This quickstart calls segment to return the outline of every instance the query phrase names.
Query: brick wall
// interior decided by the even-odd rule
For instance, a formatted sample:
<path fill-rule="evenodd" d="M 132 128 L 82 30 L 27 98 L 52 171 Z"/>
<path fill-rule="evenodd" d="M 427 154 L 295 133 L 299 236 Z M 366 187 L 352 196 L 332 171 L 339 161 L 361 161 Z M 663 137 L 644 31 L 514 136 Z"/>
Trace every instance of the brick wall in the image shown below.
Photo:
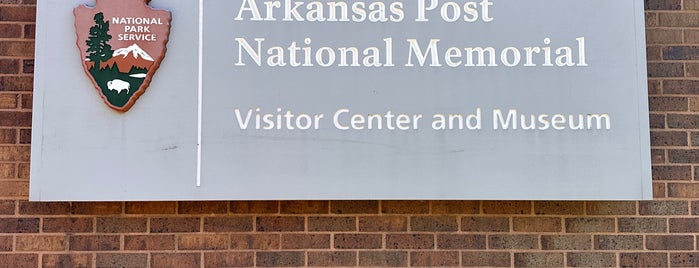
<path fill-rule="evenodd" d="M 505 267 L 652 266 L 699 267 L 699 138 L 699 0 L 646 0 L 646 12 L 653 175 L 655 200 L 642 202 L 422 201 L 283 201 L 261 202 L 125 202 L 103 203 L 27 203 L 31 122 L 35 0 L 0 0 L 0 267 L 100 267 L 361 266 L 496 266 Z"/>

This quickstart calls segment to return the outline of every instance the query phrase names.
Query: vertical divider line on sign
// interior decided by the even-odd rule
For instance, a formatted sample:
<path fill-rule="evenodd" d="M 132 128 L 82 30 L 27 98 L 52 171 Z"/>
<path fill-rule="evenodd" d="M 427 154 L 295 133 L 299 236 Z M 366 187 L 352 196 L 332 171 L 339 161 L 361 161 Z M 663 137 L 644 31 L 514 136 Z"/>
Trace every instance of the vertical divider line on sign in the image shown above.
<path fill-rule="evenodd" d="M 197 120 L 198 124 L 197 129 L 197 156 L 196 179 L 196 186 L 201 187 L 202 142 L 202 108 L 203 74 L 203 21 L 204 7 L 203 0 L 199 0 L 198 29 L 198 99 L 198 116 Z"/>

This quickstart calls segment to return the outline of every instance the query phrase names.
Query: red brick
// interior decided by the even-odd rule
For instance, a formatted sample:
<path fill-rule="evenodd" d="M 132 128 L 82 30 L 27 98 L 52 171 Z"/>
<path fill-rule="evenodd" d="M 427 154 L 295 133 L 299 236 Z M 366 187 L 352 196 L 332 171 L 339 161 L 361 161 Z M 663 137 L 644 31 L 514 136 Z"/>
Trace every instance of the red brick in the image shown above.
<path fill-rule="evenodd" d="M 178 204 L 178 213 L 181 214 L 226 214 L 228 211 L 228 202 L 218 201 L 210 201 L 206 202 L 196 201 L 179 201 Z"/>
<path fill-rule="evenodd" d="M 19 163 L 18 166 L 18 178 L 23 179 L 29 179 L 30 168 L 30 164 L 28 163 Z"/>
<path fill-rule="evenodd" d="M 359 251 L 359 266 L 370 267 L 408 267 L 408 253 L 403 251 Z"/>
<path fill-rule="evenodd" d="M 643 236 L 639 235 L 594 235 L 594 248 L 597 250 L 639 250 L 643 249 Z"/>
<path fill-rule="evenodd" d="M 65 202 L 35 202 L 19 201 L 19 214 L 22 215 L 66 215 L 70 213 L 70 204 Z"/>
<path fill-rule="evenodd" d="M 386 248 L 391 249 L 435 249 L 435 236 L 431 234 L 387 234 L 386 237 Z"/>
<path fill-rule="evenodd" d="M 254 249 L 259 250 L 277 250 L 281 248 L 280 238 L 280 234 L 235 234 L 230 236 L 231 244 L 230 249 L 241 250 Z"/>
<path fill-rule="evenodd" d="M 7 181 L 0 181 L 0 198 L 26 198 L 28 195 L 29 182 Z M 0 157 L 2 157 L 2 151 L 0 148 Z"/>
<path fill-rule="evenodd" d="M 665 120 L 666 122 L 666 116 L 661 114 L 650 114 L 649 117 L 649 125 L 651 129 L 664 129 L 666 125 Z"/>
<path fill-rule="evenodd" d="M 29 58 L 34 57 L 34 42 L 20 41 L 0 41 L 0 54 L 5 56 L 20 57 L 25 57 Z M 4 87 L 0 84 L 0 91 L 5 90 L 9 90 L 18 91 L 11 89 L 3 89 Z M 0 79 L 0 83 L 3 80 L 4 79 Z"/>
<path fill-rule="evenodd" d="M 20 94 L 20 100 L 21 108 L 24 109 L 32 109 L 33 102 L 32 98 L 33 94 Z M 31 140 L 31 129 L 27 131 L 24 132 L 30 134 L 29 137 Z M 20 134 L 22 134 L 21 130 L 20 129 Z M 20 138 L 23 137 L 25 136 L 20 136 Z M 25 143 L 23 142 L 22 142 L 23 144 Z"/>
<path fill-rule="evenodd" d="M 692 170 L 691 166 L 652 166 L 652 180 L 692 180 Z"/>
<path fill-rule="evenodd" d="M 337 267 L 342 266 L 346 267 L 351 266 L 357 266 L 357 252 L 339 251 L 332 251 L 330 252 L 308 252 L 308 266 L 315 267 Z"/>
<path fill-rule="evenodd" d="M 18 107 L 18 94 L 0 94 L 0 109 L 14 109 Z M 16 131 L 13 129 L 2 129 L 4 133 L 0 133 L 0 142 L 7 144 L 12 144 L 16 143 Z"/>
<path fill-rule="evenodd" d="M 672 163 L 699 163 L 699 150 L 693 149 L 670 149 L 672 150 L 668 150 L 669 161 Z"/>
<path fill-rule="evenodd" d="M 656 95 L 661 94 L 662 91 L 661 80 L 648 80 L 648 94 L 651 95 Z"/>
<path fill-rule="evenodd" d="M 699 46 L 668 46 L 663 48 L 663 60 L 695 60 L 699 59 Z"/>
<path fill-rule="evenodd" d="M 543 235 L 541 238 L 542 250 L 592 250 L 592 237 L 589 235 Z"/>
<path fill-rule="evenodd" d="M 363 200 L 359 201 L 353 200 L 341 200 L 337 201 L 331 201 L 330 206 L 331 213 L 338 214 L 377 214 L 379 211 L 379 202 L 372 200 Z"/>
<path fill-rule="evenodd" d="M 305 221 L 303 217 L 258 217 L 256 221 L 257 221 L 257 231 L 266 232 L 295 232 L 304 231 L 305 227 Z"/>
<path fill-rule="evenodd" d="M 125 209 L 126 214 L 175 214 L 177 211 L 177 202 L 126 202 Z"/>
<path fill-rule="evenodd" d="M 359 230 L 363 232 L 396 232 L 407 231 L 408 222 L 406 217 L 398 216 L 372 216 L 368 217 L 359 217 Z"/>
<path fill-rule="evenodd" d="M 0 179 L 12 179 L 16 178 L 16 172 L 15 163 L 0 163 Z"/>
<path fill-rule="evenodd" d="M 667 267 L 668 265 L 667 253 L 651 253 L 645 252 L 643 253 L 620 253 L 619 261 L 619 265 L 625 267 Z"/>
<path fill-rule="evenodd" d="M 0 254 L 0 267 L 25 268 L 34 268 L 38 267 L 38 262 L 39 256 L 36 254 Z"/>
<path fill-rule="evenodd" d="M 142 233 L 147 232 L 147 218 L 97 218 L 97 233 Z"/>
<path fill-rule="evenodd" d="M 431 201 L 432 213 L 433 214 L 479 214 L 480 201 Z"/>
<path fill-rule="evenodd" d="M 671 253 L 670 256 L 670 263 L 671 267 L 699 267 L 699 253 Z"/>
<path fill-rule="evenodd" d="M 13 249 L 13 237 L 11 236 L 0 236 L 0 252 L 5 252 L 12 251 Z"/>
<path fill-rule="evenodd" d="M 148 267 L 148 254 L 126 253 L 101 253 L 96 255 L 96 266 L 99 267 Z"/>
<path fill-rule="evenodd" d="M 19 142 L 21 144 L 31 144 L 31 129 L 20 129 Z M 28 178 L 28 176 L 25 177 Z"/>
<path fill-rule="evenodd" d="M 666 184 L 666 182 L 653 182 L 652 185 L 653 198 L 656 199 L 662 199 L 667 197 Z"/>
<path fill-rule="evenodd" d="M 561 218 L 543 217 L 515 217 L 513 220 L 513 228 L 515 232 L 562 232 L 562 227 Z"/>
<path fill-rule="evenodd" d="M 695 95 L 699 94 L 699 80 L 666 80 L 662 82 L 663 88 L 663 92 L 666 94 L 678 94 Z"/>
<path fill-rule="evenodd" d="M 33 87 L 33 77 L 29 76 L 4 76 L 0 78 L 0 91 L 32 91 Z M 33 42 L 31 46 L 26 42 L 10 42 L 15 44 L 23 50 L 29 49 L 27 47 L 31 48 L 33 54 Z M 3 49 L 7 49 L 7 42 L 0 41 L 0 55 L 5 55 L 7 54 L 2 54 Z M 8 56 L 17 56 L 15 55 L 7 55 Z"/>
<path fill-rule="evenodd" d="M 230 237 L 227 235 L 216 235 L 210 234 L 205 235 L 193 234 L 183 234 L 178 236 L 177 245 L 179 250 L 223 250 L 229 248 L 230 241 Z"/>
<path fill-rule="evenodd" d="M 188 218 L 152 218 L 150 225 L 150 232 L 155 233 L 177 233 L 196 232 L 200 231 L 200 219 L 198 218 L 186 217 Z"/>
<path fill-rule="evenodd" d="M 67 250 L 67 241 L 66 236 L 44 235 L 33 235 L 29 236 L 16 236 L 16 251 L 63 251 Z"/>
<path fill-rule="evenodd" d="M 534 213 L 538 215 L 580 215 L 584 213 L 585 203 L 580 201 L 534 201 Z"/>
<path fill-rule="evenodd" d="M 693 29 L 685 29 L 684 34 L 684 39 L 685 43 L 690 44 L 699 44 L 699 30 Z M 692 1 L 693 3 L 697 3 L 697 1 Z"/>
<path fill-rule="evenodd" d="M 329 201 L 281 201 L 280 204 L 281 213 L 286 214 L 329 214 Z"/>
<path fill-rule="evenodd" d="M 663 44 L 678 44 L 682 43 L 683 36 L 682 35 L 682 30 L 672 29 L 646 29 L 646 44 L 649 45 L 654 44 L 652 45 Z"/>
<path fill-rule="evenodd" d="M 382 248 L 382 235 L 378 234 L 334 234 L 334 247 L 337 249 L 377 249 Z"/>
<path fill-rule="evenodd" d="M 684 65 L 681 63 L 648 63 L 647 65 L 648 77 L 684 77 Z"/>
<path fill-rule="evenodd" d="M 120 249 L 120 239 L 118 235 L 82 235 L 78 236 L 71 236 L 69 244 L 72 251 L 111 251 Z"/>
<path fill-rule="evenodd" d="M 243 214 L 268 214 L 279 213 L 279 201 L 232 201 L 229 205 L 232 213 Z"/>
<path fill-rule="evenodd" d="M 581 233 L 604 232 L 615 232 L 615 222 L 613 218 L 565 218 L 565 231 L 569 233 Z"/>
<path fill-rule="evenodd" d="M 636 215 L 636 202 L 632 201 L 591 201 L 586 203 L 586 211 L 588 215 Z"/>
<path fill-rule="evenodd" d="M 42 254 L 42 267 L 47 268 L 83 268 L 92 267 L 92 256 L 89 254 Z"/>
<path fill-rule="evenodd" d="M 0 233 L 39 233 L 39 224 L 40 222 L 38 218 L 0 218 Z"/>
<path fill-rule="evenodd" d="M 450 267 L 459 266 L 460 257 L 458 251 L 418 251 L 416 252 L 411 252 L 410 255 L 411 266 L 436 267 Z"/>
<path fill-rule="evenodd" d="M 174 250 L 176 244 L 174 235 L 125 235 L 124 238 L 124 249 L 127 250 L 149 251 L 160 250 Z"/>
<path fill-rule="evenodd" d="M 510 222 L 508 218 L 504 217 L 463 217 L 461 223 L 461 230 L 468 232 L 506 232 L 510 231 Z"/>
<path fill-rule="evenodd" d="M 662 59 L 662 47 L 658 46 L 650 46 L 650 45 L 646 47 L 646 53 L 647 61 L 661 61 Z"/>
<path fill-rule="evenodd" d="M 253 252 L 214 252 L 212 253 L 205 253 L 204 258 L 204 267 L 210 268 L 227 267 L 250 267 L 254 266 L 254 261 L 255 257 Z"/>
<path fill-rule="evenodd" d="M 5 252 L 12 251 L 13 249 L 12 243 L 13 244 L 11 236 L 0 236 L 0 252 Z"/>
<path fill-rule="evenodd" d="M 659 112 L 672 111 L 689 111 L 689 101 L 687 97 L 649 97 L 649 110 Z M 652 134 L 651 136 L 652 143 L 655 140 Z M 654 142 L 652 145 L 656 145 Z"/>
<path fill-rule="evenodd" d="M 669 218 L 669 231 L 672 233 L 699 233 L 699 218 Z"/>
<path fill-rule="evenodd" d="M 35 22 L 36 7 L 32 6 L 0 6 L 0 21 L 25 22 Z"/>
<path fill-rule="evenodd" d="M 646 248 L 649 250 L 694 250 L 694 236 L 688 235 L 647 235 L 646 238 Z"/>
<path fill-rule="evenodd" d="M 201 253 L 153 253 L 151 259 L 151 268 L 157 268 L 190 267 L 200 267 L 201 263 Z"/>
<path fill-rule="evenodd" d="M 22 33 L 22 28 L 20 25 L 14 24 L 0 24 L 0 38 L 17 38 L 21 37 Z"/>
<path fill-rule="evenodd" d="M 93 202 L 87 203 L 79 202 L 75 202 L 71 204 L 71 211 L 73 214 L 84 215 L 105 215 L 122 214 L 122 202 Z"/>
<path fill-rule="evenodd" d="M 0 161 L 29 161 L 30 157 L 30 148 L 27 146 L 0 146 Z M 3 116 L 3 112 L 0 112 L 0 118 Z M 4 119 L 0 119 L 2 121 Z"/>
<path fill-rule="evenodd" d="M 410 218 L 410 230 L 414 232 L 453 232 L 458 231 L 458 221 L 457 217 L 449 216 L 418 216 Z"/>
<path fill-rule="evenodd" d="M 699 215 L 699 201 L 692 201 L 691 203 L 692 215 Z"/>
<path fill-rule="evenodd" d="M 640 201 L 639 204 L 639 211 L 640 215 L 689 215 L 689 206 L 687 201 Z"/>
<path fill-rule="evenodd" d="M 303 252 L 291 252 L 287 251 L 285 252 L 256 252 L 256 262 L 257 266 L 262 267 L 299 267 L 304 266 L 305 262 L 305 256 Z"/>
<path fill-rule="evenodd" d="M 483 213 L 488 214 L 531 214 L 532 210 L 530 201 L 483 201 L 482 205 L 483 207 Z"/>
<path fill-rule="evenodd" d="M 699 198 L 699 183 L 669 183 L 667 187 L 669 197 L 678 198 Z"/>
<path fill-rule="evenodd" d="M 381 201 L 381 212 L 387 214 L 425 214 L 429 213 L 429 201 L 415 201 L 402 200 L 398 201 Z"/>
<path fill-rule="evenodd" d="M 330 244 L 331 236 L 328 234 L 281 234 L 281 245 L 282 249 L 331 249 Z"/>
<path fill-rule="evenodd" d="M 15 203 L 14 201 L 6 200 L 0 200 L 0 215 L 13 215 L 15 212 Z"/>
<path fill-rule="evenodd" d="M 308 217 L 308 231 L 315 232 L 329 232 L 331 231 L 338 232 L 357 231 L 357 222 L 355 217 Z"/>
<path fill-rule="evenodd" d="M 568 266 L 573 267 L 617 267 L 616 254 L 612 253 L 588 252 L 567 252 L 567 262 Z"/>
<path fill-rule="evenodd" d="M 0 74 L 18 74 L 19 72 L 19 60 L 15 59 L 0 59 Z M 0 24 L 0 30 L 2 30 L 2 28 L 7 28 L 2 26 L 5 26 Z M 6 33 L 0 33 L 0 36 L 4 34 Z M 11 25 L 14 26 L 16 25 Z"/>
<path fill-rule="evenodd" d="M 24 59 L 26 60 L 22 60 L 22 73 L 29 74 L 33 74 L 34 72 L 34 60 L 28 59 Z M 31 106 L 30 104 L 29 108 L 31 108 Z M 31 105 L 31 101 L 30 103 Z"/>
<path fill-rule="evenodd" d="M 46 233 L 88 233 L 94 231 L 93 222 L 93 218 L 43 218 L 43 227 L 42 231 Z"/>
<path fill-rule="evenodd" d="M 651 146 L 687 146 L 688 144 L 687 133 L 683 131 L 651 131 Z"/>
<path fill-rule="evenodd" d="M 489 235 L 488 240 L 488 245 L 489 249 L 539 249 L 539 241 L 538 236 L 534 235 L 515 235 L 503 234 L 501 235 Z"/>
<path fill-rule="evenodd" d="M 667 231 L 667 226 L 665 218 L 619 218 L 618 220 L 619 232 L 624 233 L 663 233 Z"/>
<path fill-rule="evenodd" d="M 438 234 L 437 237 L 437 249 L 486 249 L 486 235 L 464 234 Z"/>
<path fill-rule="evenodd" d="M 249 232 L 253 230 L 253 218 L 251 217 L 237 216 L 239 217 L 208 217 L 204 219 L 204 232 Z"/>
<path fill-rule="evenodd" d="M 680 10 L 681 8 L 681 0 L 644 0 L 644 9 L 647 10 Z"/>
<path fill-rule="evenodd" d="M 686 63 L 686 76 L 689 77 L 698 78 L 699 76 L 699 64 Z"/>
<path fill-rule="evenodd" d="M 699 27 L 699 13 L 658 13 L 658 20 L 660 26 L 671 27 Z"/>
<path fill-rule="evenodd" d="M 562 267 L 564 264 L 564 257 L 562 253 L 514 253 L 514 263 L 516 267 Z"/>
<path fill-rule="evenodd" d="M 510 267 L 510 253 L 506 252 L 482 251 L 483 252 L 475 251 L 466 251 L 462 253 L 462 266 L 467 267 Z"/>

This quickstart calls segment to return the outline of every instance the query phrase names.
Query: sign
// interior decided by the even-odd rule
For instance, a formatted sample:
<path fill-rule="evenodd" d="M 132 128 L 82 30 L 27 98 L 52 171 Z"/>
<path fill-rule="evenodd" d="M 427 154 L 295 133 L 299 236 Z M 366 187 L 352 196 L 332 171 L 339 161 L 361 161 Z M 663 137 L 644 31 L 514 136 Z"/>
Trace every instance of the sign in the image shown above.
<path fill-rule="evenodd" d="M 77 44 L 85 72 L 107 106 L 117 111 L 126 112 L 146 90 L 165 55 L 165 47 L 168 40 L 171 16 L 169 12 L 154 10 L 148 7 L 145 0 L 110 1 L 106 0 L 100 0 L 95 7 L 89 7 L 82 5 L 74 9 L 77 38 Z"/>
<path fill-rule="evenodd" d="M 99 0 L 95 2 L 50 0 L 38 2 L 36 59 L 30 200 L 216 200 L 361 199 L 631 200 L 652 198 L 646 74 L 643 3 L 631 0 L 613 1 L 538 0 L 521 2 L 492 0 L 330 1 L 272 0 L 149 1 L 153 11 L 140 1 Z M 127 113 L 115 108 L 101 94 L 129 94 L 136 88 L 119 83 L 92 91 L 95 79 L 84 76 L 88 49 L 75 50 L 73 8 L 83 5 L 105 7 L 92 9 L 87 26 L 103 23 L 93 12 L 102 11 L 112 39 L 102 42 L 114 48 L 129 48 L 129 43 L 116 43 L 114 39 L 146 39 L 148 25 L 164 25 L 152 38 L 160 49 L 139 48 L 162 63 L 156 76 L 148 69 L 149 89 Z M 126 14 L 131 4 L 158 13 Z M 167 57 L 162 57 L 164 41 L 167 37 Z M 118 80 L 132 73 L 120 70 Z M 96 100 L 100 95 L 112 110 Z M 78 46 L 84 38 L 78 29 Z"/>

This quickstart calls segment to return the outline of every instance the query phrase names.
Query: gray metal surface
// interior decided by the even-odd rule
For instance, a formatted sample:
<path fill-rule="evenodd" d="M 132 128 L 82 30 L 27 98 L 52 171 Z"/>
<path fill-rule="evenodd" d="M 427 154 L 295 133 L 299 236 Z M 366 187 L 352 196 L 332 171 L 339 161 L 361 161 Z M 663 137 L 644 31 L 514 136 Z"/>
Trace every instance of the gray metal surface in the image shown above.
<path fill-rule="evenodd" d="M 332 22 L 284 21 L 284 3 L 275 11 L 276 21 L 250 21 L 251 12 L 243 12 L 242 20 L 235 20 L 243 1 L 211 0 L 204 1 L 201 173 L 201 186 L 197 188 L 197 143 L 198 1 L 152 1 L 150 5 L 173 11 L 172 31 L 166 57 L 148 90 L 130 111 L 121 115 L 105 107 L 81 69 L 72 26 L 72 8 L 82 1 L 38 1 L 35 95 L 32 149 L 31 200 L 52 200 L 383 199 L 546 199 L 555 200 L 652 199 L 651 191 L 643 3 L 639 1 L 572 0 L 494 1 L 488 12 L 493 21 L 445 22 L 437 9 L 426 13 L 428 21 L 416 21 L 419 1 L 403 1 L 404 18 L 399 22 Z M 494 128 L 496 108 L 506 117 L 510 108 L 525 116 L 547 114 L 549 122 L 554 115 L 604 115 L 609 117 L 610 127 L 575 130 L 566 127 L 530 130 Z M 322 115 L 317 129 L 287 129 L 255 129 L 256 108 L 263 114 L 291 111 L 295 114 Z M 339 66 L 340 47 L 378 47 L 382 64 L 386 65 L 386 38 L 392 38 L 392 67 Z M 350 124 L 350 115 L 387 114 L 422 115 L 417 123 L 405 123 L 406 129 L 339 129 Z M 336 64 L 324 68 L 312 57 L 313 66 L 289 66 L 290 43 L 316 51 L 323 47 L 336 51 Z M 552 47 L 554 65 L 557 47 L 571 47 L 574 66 L 546 66 L 540 53 L 532 59 L 537 66 L 525 66 L 525 47 Z M 480 110 L 480 129 L 433 129 L 434 115 L 473 114 Z M 416 39 L 424 53 L 430 39 L 437 39 L 440 66 L 429 66 L 431 58 L 421 67 L 412 53 L 412 66 L 406 66 L 411 51 L 409 39 Z M 494 47 L 497 66 L 466 66 L 465 47 Z M 264 38 L 260 67 L 239 44 L 242 37 L 256 50 L 255 38 Z M 273 46 L 285 51 L 286 67 L 267 66 L 267 50 Z M 449 68 L 444 56 L 450 46 L 462 51 L 462 65 Z M 499 52 L 510 46 L 521 52 L 521 64 L 510 67 L 504 65 L 514 59 L 512 50 L 503 62 Z M 585 67 L 580 61 L 580 37 L 584 37 Z M 244 130 L 240 121 L 252 109 L 250 123 Z M 335 112 L 349 110 L 341 115 L 339 128 L 333 121 Z M 265 4 L 256 2 L 264 18 Z M 326 50 L 321 62 L 328 61 Z"/>

